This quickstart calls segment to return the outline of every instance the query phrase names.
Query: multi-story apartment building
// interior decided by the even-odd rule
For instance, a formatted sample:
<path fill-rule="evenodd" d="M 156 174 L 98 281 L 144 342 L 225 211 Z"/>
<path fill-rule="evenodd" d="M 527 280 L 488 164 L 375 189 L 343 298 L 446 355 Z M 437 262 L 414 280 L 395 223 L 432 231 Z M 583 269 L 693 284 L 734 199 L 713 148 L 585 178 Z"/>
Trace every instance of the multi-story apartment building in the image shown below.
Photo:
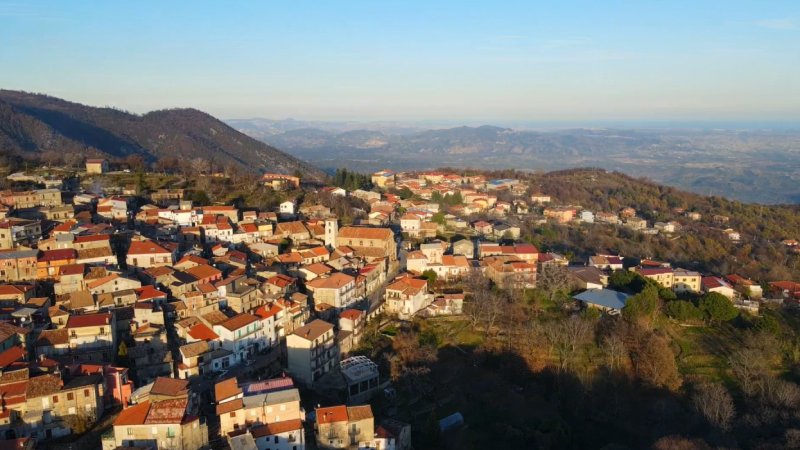
<path fill-rule="evenodd" d="M 0 251 L 0 281 L 10 282 L 23 281 L 31 281 L 37 279 L 37 272 L 38 250 L 20 250 L 18 251 L 10 250 L 8 251 Z"/>
<path fill-rule="evenodd" d="M 40 222 L 20 219 L 6 219 L 0 223 L 0 250 L 12 249 L 21 245 L 28 246 L 34 245 L 41 239 L 42 231 Z"/>
<path fill-rule="evenodd" d="M 339 352 L 335 339 L 334 326 L 321 320 L 317 319 L 297 329 L 286 338 L 288 359 L 288 371 L 299 381 L 310 386 L 323 375 L 331 371 L 338 362 L 339 358 Z"/>
<path fill-rule="evenodd" d="M 116 328 L 115 315 L 111 313 L 98 313 L 96 314 L 74 315 L 69 317 L 66 327 L 68 334 L 70 353 L 76 362 L 95 362 L 104 361 L 111 362 L 116 358 L 117 352 Z"/>
<path fill-rule="evenodd" d="M 247 313 L 242 313 L 216 324 L 213 325 L 213 330 L 219 337 L 219 341 L 222 348 L 233 352 L 234 357 L 232 363 L 237 364 L 244 363 L 249 357 L 265 348 L 263 334 L 260 327 L 261 323 L 257 317 Z"/>
<path fill-rule="evenodd" d="M 672 288 L 675 293 L 686 293 L 684 292 L 699 293 L 701 290 L 701 276 L 698 272 L 683 270 L 675 270 L 673 277 L 673 284 Z"/>
<path fill-rule="evenodd" d="M 237 385 L 235 377 L 215 384 L 215 392 L 217 404 L 216 412 L 220 419 L 220 433 L 223 435 L 243 429 L 254 424 L 266 425 L 271 424 L 283 424 L 289 421 L 305 421 L 305 412 L 301 406 L 299 392 L 293 385 L 292 378 L 282 378 Z"/>

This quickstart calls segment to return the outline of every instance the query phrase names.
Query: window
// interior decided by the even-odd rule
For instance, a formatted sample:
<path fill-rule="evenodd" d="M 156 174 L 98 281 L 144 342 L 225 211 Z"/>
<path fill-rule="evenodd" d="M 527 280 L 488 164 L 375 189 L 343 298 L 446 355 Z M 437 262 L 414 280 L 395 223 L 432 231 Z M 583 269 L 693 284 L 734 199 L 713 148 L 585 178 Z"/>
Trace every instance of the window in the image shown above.
<path fill-rule="evenodd" d="M 231 418 L 235 417 L 235 412 L 231 412 L 229 417 L 233 417 Z"/>
<path fill-rule="evenodd" d="M 274 436 L 274 443 L 278 444 L 277 443 L 279 442 L 279 438 L 278 436 Z"/>
<path fill-rule="evenodd" d="M 285 405 L 281 404 L 283 405 L 280 405 L 280 409 L 281 411 L 285 411 L 286 407 L 285 409 Z"/>
<path fill-rule="evenodd" d="M 68 409 L 68 413 L 71 414 L 75 414 L 76 409 L 74 408 L 76 407 L 71 407 Z"/>
<path fill-rule="evenodd" d="M 152 427 L 151 432 L 153 436 L 157 435 L 158 429 L 157 427 Z"/>
<path fill-rule="evenodd" d="M 84 392 L 84 397 L 88 397 L 90 396 L 90 392 L 89 389 L 85 389 Z"/>
<path fill-rule="evenodd" d="M 53 395 L 53 402 L 54 404 L 59 402 L 59 398 L 56 394 L 54 397 Z"/>
<path fill-rule="evenodd" d="M 133 435 L 134 431 L 133 433 L 133 428 L 127 428 L 127 433 L 129 436 Z"/>
<path fill-rule="evenodd" d="M 68 393 L 67 395 L 67 399 L 70 401 L 74 400 L 74 394 L 72 393 Z"/>

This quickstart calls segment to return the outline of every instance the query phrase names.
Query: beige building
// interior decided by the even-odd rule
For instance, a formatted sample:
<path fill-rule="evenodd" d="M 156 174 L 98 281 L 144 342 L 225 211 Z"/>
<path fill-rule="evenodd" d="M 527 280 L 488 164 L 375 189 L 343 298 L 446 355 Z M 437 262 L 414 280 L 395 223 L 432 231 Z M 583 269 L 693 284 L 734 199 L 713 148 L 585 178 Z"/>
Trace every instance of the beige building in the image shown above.
<path fill-rule="evenodd" d="M 215 394 L 217 402 L 216 412 L 220 420 L 220 434 L 224 436 L 232 432 L 252 426 L 274 424 L 297 420 L 301 421 L 305 420 L 305 413 L 300 404 L 300 395 L 298 390 L 293 387 L 292 380 L 288 378 L 282 378 L 250 383 L 238 386 L 235 377 L 215 384 Z"/>
<path fill-rule="evenodd" d="M 352 407 L 338 406 L 316 409 L 317 421 L 315 428 L 316 439 L 318 448 L 323 449 L 366 448 L 376 448 L 375 441 L 374 418 L 370 405 Z"/>
<path fill-rule="evenodd" d="M 309 386 L 316 380 L 333 369 L 338 364 L 339 353 L 335 339 L 334 326 L 326 322 L 317 319 L 297 329 L 286 337 L 288 360 L 288 371 L 299 381 Z"/>
<path fill-rule="evenodd" d="M 674 283 L 672 288 L 675 293 L 684 293 L 686 292 L 699 293 L 701 289 L 701 280 L 702 278 L 700 274 L 696 272 L 683 270 L 676 270 L 674 273 Z"/>
<path fill-rule="evenodd" d="M 338 233 L 336 240 L 336 247 L 346 246 L 351 248 L 355 251 L 356 256 L 363 257 L 370 262 L 377 259 L 384 258 L 389 258 L 390 261 L 395 261 L 397 257 L 397 251 L 395 237 L 391 229 L 386 228 L 344 227 Z"/>
<path fill-rule="evenodd" d="M 196 415 L 189 414 L 189 400 L 185 391 L 182 395 L 178 392 L 170 392 L 176 395 L 153 395 L 152 390 L 149 399 L 123 410 L 113 425 L 113 436 L 103 435 L 103 450 L 110 450 L 123 447 L 142 447 L 154 449 L 198 450 L 208 445 L 208 431 L 205 423 Z M 180 380 L 166 379 L 176 381 Z"/>
<path fill-rule="evenodd" d="M 659 283 L 663 287 L 669 289 L 673 289 L 674 279 L 674 273 L 672 269 L 666 268 L 647 268 L 645 269 L 637 269 L 637 272 L 644 277 L 652 279 Z"/>
<path fill-rule="evenodd" d="M 95 173 L 100 174 L 105 173 L 109 171 L 109 167 L 107 159 L 88 159 L 86 162 L 86 172 L 92 174 L 90 173 Z"/>

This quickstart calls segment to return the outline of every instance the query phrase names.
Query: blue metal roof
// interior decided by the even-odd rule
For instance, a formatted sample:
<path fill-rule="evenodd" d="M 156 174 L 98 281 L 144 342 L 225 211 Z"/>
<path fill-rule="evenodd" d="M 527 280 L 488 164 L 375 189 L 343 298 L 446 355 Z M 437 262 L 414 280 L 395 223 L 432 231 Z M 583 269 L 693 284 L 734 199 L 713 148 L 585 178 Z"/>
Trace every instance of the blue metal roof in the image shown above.
<path fill-rule="evenodd" d="M 608 289 L 591 289 L 574 296 L 575 299 L 588 303 L 594 304 L 613 309 L 620 310 L 625 307 L 626 300 L 631 296 L 620 292 Z"/>

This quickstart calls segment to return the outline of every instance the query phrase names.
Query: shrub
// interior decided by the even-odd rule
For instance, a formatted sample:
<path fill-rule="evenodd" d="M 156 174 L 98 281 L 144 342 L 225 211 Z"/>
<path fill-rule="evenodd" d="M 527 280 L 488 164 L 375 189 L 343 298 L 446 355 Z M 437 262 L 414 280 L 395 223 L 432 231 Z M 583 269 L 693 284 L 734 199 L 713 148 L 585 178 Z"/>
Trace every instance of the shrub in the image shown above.
<path fill-rule="evenodd" d="M 694 304 L 688 301 L 679 301 L 672 301 L 666 304 L 666 312 L 668 316 L 679 321 L 698 320 L 702 320 L 704 314 Z"/>
<path fill-rule="evenodd" d="M 707 319 L 713 322 L 724 321 L 728 321 L 733 319 L 739 315 L 738 311 L 727 297 L 715 292 L 710 292 L 701 297 L 699 304 L 699 308 L 704 314 Z"/>

